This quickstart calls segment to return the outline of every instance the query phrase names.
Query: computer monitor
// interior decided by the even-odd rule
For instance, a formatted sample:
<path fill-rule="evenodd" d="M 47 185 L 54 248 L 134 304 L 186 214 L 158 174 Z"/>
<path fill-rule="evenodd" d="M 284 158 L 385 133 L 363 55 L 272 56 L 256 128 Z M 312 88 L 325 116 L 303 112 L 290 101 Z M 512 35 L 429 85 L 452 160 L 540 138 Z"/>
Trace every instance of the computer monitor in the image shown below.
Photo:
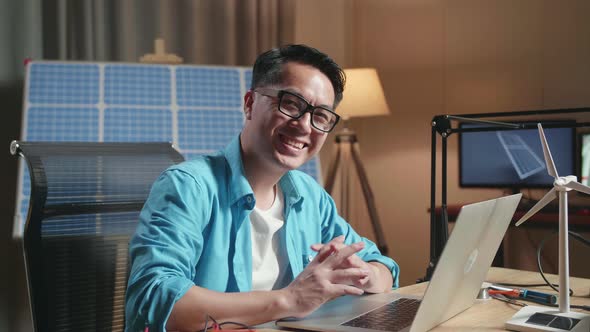
<path fill-rule="evenodd" d="M 579 155 L 580 159 L 580 182 L 585 185 L 590 186 L 590 132 L 585 133 L 580 133 L 580 153 Z"/>
<path fill-rule="evenodd" d="M 478 128 L 483 131 L 475 131 L 461 132 L 459 140 L 459 174 L 461 187 L 501 188 L 500 187 L 517 189 L 524 188 L 550 188 L 553 184 L 554 180 L 547 172 L 538 130 L 535 123 L 527 123 L 531 129 L 484 131 L 483 130 L 492 126 L 488 125 L 462 123 L 459 128 Z M 559 175 L 576 175 L 575 169 L 576 139 L 575 128 L 546 128 L 544 130 Z M 565 122 L 550 122 L 545 121 L 541 123 L 552 124 L 573 124 L 573 121 Z"/>

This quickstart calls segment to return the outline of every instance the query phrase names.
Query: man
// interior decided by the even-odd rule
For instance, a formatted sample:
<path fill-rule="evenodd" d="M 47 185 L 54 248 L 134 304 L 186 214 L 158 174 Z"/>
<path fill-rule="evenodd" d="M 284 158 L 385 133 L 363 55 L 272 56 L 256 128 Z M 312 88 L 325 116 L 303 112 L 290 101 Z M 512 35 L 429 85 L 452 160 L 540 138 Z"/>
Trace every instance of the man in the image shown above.
<path fill-rule="evenodd" d="M 127 291 L 126 318 L 128 331 L 148 328 L 152 330 L 203 330 L 208 316 L 219 322 L 229 321 L 252 325 L 287 317 L 302 317 L 312 312 L 325 302 L 341 295 L 383 292 L 397 285 L 399 269 L 395 261 L 381 255 L 373 243 L 357 234 L 338 214 L 333 200 L 311 177 L 294 170 L 312 158 L 320 149 L 339 118 L 333 110 L 342 98 L 345 74 L 332 59 L 315 49 L 302 45 L 290 45 L 261 54 L 254 65 L 251 90 L 244 95 L 245 123 L 242 132 L 219 154 L 200 158 L 171 167 L 156 181 L 140 216 L 140 222 L 130 245 L 132 268 Z"/>

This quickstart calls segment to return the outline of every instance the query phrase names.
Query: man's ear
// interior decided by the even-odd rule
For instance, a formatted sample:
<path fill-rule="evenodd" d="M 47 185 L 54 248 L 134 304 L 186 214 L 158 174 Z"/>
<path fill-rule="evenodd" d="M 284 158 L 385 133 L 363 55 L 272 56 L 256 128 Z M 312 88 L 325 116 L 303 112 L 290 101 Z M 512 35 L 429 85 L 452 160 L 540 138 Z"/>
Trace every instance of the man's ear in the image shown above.
<path fill-rule="evenodd" d="M 251 89 L 244 95 L 244 114 L 247 120 L 251 120 L 251 115 L 253 103 L 254 93 Z"/>

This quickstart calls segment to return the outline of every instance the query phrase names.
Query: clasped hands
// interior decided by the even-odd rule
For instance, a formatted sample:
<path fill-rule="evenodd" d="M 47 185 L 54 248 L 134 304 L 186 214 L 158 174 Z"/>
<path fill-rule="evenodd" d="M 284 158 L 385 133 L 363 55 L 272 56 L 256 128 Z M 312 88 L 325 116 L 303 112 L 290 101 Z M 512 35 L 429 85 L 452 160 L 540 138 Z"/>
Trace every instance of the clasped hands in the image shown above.
<path fill-rule="evenodd" d="M 327 301 L 343 295 L 361 295 L 366 291 L 371 292 L 377 278 L 377 268 L 362 260 L 356 253 L 364 249 L 364 242 L 359 242 L 348 245 L 344 244 L 344 236 L 338 236 L 326 244 L 314 244 L 310 248 L 318 253 L 313 260 L 297 278 L 288 286 L 284 290 L 289 292 L 294 317 L 303 317 L 310 313 Z"/>

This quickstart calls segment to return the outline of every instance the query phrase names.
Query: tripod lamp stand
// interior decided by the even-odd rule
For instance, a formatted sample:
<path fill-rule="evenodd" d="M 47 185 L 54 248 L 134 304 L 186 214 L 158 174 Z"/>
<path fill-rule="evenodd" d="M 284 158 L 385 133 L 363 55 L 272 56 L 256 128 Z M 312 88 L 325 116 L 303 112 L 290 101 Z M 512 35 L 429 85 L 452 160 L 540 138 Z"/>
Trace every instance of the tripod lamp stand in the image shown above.
<path fill-rule="evenodd" d="M 340 212 L 344 219 L 350 218 L 351 203 L 350 198 L 350 168 L 354 167 L 360 183 L 372 226 L 376 239 L 376 243 L 381 252 L 386 255 L 388 250 L 378 216 L 373 195 L 360 155 L 359 143 L 355 132 L 347 126 L 349 118 L 376 116 L 389 114 L 389 110 L 379 78 L 375 69 L 371 68 L 359 68 L 355 69 L 345 69 L 346 77 L 346 86 L 343 99 L 337 110 L 343 120 L 343 128 L 335 135 L 336 149 L 335 156 L 329 168 L 325 186 L 327 191 L 331 194 L 334 188 L 336 176 L 340 171 L 340 184 L 342 191 L 340 197 Z"/>

